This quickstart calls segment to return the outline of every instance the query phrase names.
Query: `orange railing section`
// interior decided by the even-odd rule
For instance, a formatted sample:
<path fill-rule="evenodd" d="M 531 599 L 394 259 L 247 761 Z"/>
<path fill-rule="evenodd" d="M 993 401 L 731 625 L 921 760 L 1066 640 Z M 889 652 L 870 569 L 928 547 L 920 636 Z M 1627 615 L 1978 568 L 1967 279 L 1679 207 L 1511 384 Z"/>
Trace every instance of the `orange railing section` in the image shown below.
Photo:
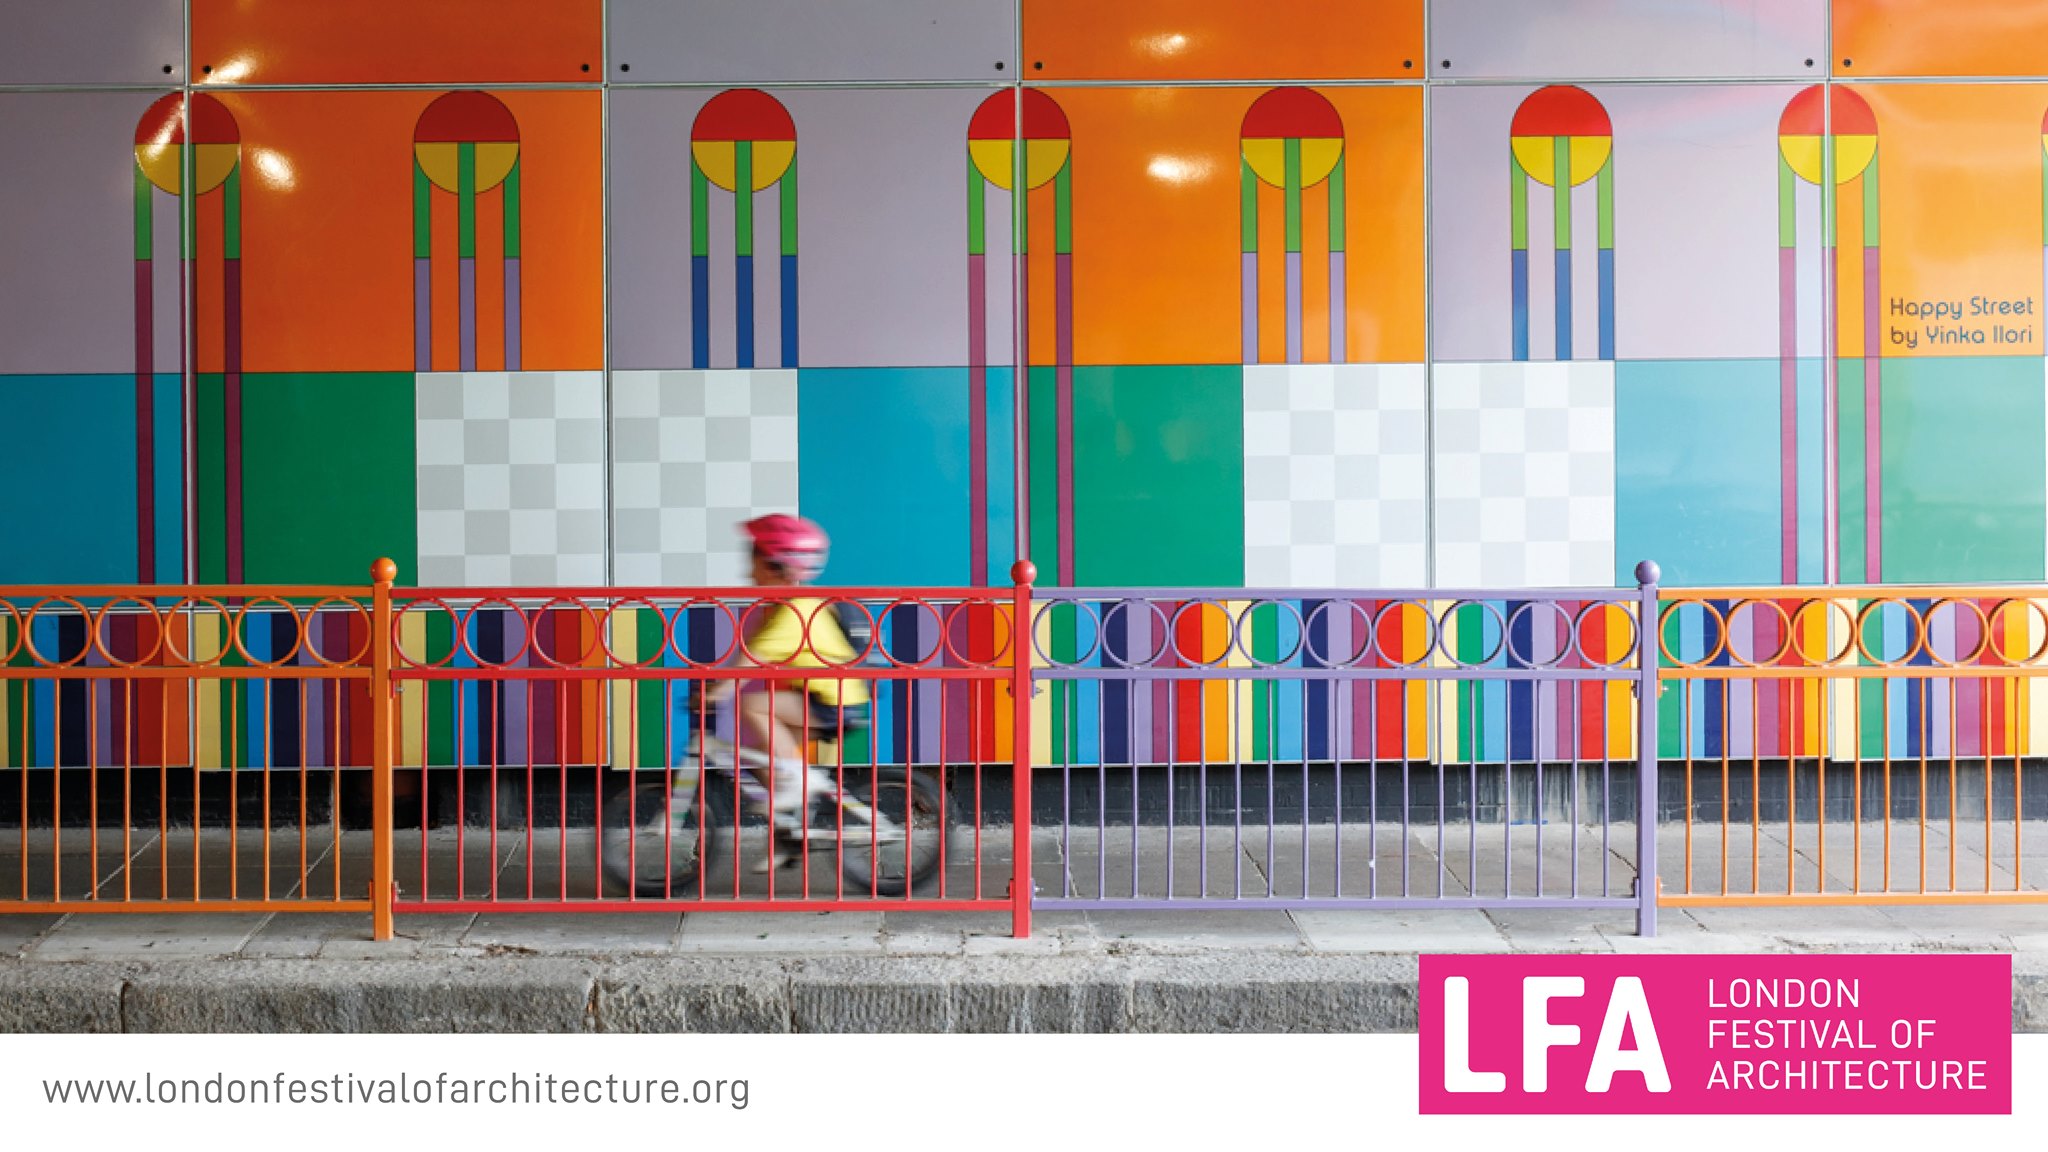
<path fill-rule="evenodd" d="M 2048 852 L 2027 835 L 2029 759 L 2038 759 L 2048 694 L 2036 683 L 2048 670 L 2048 591 L 2038 587 L 1884 587 L 1665 589 L 1660 610 L 1660 753 L 1668 779 L 1682 782 L 1682 820 L 1670 821 L 1673 787 L 1666 786 L 1663 859 L 1661 903 L 1667 906 L 2048 902 Z"/>

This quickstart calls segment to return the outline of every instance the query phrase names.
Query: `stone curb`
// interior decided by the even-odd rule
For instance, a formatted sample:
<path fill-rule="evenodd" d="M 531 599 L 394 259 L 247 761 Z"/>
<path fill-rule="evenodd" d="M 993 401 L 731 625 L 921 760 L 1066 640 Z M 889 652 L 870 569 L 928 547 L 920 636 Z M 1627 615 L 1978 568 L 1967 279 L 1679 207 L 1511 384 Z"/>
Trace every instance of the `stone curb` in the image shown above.
<path fill-rule="evenodd" d="M 1236 954 L 1198 956 L 701 958 L 601 960 L 533 957 L 374 961 L 224 961 L 145 964 L 0 962 L 0 1032 L 338 1033 L 375 1032 L 865 1033 L 876 1032 L 1152 1033 L 1410 1033 L 1417 1027 L 1417 959 L 1412 955 Z M 2048 973 L 2031 964 L 2016 966 L 2013 984 L 2014 1032 L 2048 1032 Z"/>

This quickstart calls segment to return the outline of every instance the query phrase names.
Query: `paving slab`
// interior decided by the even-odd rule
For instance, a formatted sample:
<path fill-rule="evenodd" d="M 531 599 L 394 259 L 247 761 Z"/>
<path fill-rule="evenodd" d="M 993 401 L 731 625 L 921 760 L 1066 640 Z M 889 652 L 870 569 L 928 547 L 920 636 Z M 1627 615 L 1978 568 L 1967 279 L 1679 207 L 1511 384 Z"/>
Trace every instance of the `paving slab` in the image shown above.
<path fill-rule="evenodd" d="M 799 912 L 758 913 L 686 913 L 674 949 L 679 953 L 759 954 L 878 953 L 882 951 L 883 912 Z"/>
<path fill-rule="evenodd" d="M 18 957 L 39 938 L 64 919 L 60 914 L 8 914 L 0 916 L 0 958 Z"/>
<path fill-rule="evenodd" d="M 110 961 L 221 957 L 234 956 L 261 927 L 265 918 L 259 914 L 190 914 L 126 913 L 74 917 L 41 937 L 27 949 L 27 954 L 46 962 Z"/>
<path fill-rule="evenodd" d="M 1485 913 L 1473 909 L 1419 910 L 1299 911 L 1290 914 L 1310 949 L 1320 953 L 1364 952 L 1375 953 L 1503 953 L 1510 950 L 1509 942 Z"/>
<path fill-rule="evenodd" d="M 1289 952 L 1305 950 L 1307 945 L 1298 927 L 1284 909 L 1234 909 L 1202 912 L 1119 910 L 1088 911 L 1087 917 L 1107 949 L 1136 949 L 1148 952 L 1184 954 L 1221 950 L 1273 950 Z"/>
<path fill-rule="evenodd" d="M 674 951 L 684 920 L 679 913 L 608 913 L 596 916 L 553 913 L 480 913 L 461 938 L 461 944 L 491 953 L 576 956 L 626 956 L 664 954 Z"/>

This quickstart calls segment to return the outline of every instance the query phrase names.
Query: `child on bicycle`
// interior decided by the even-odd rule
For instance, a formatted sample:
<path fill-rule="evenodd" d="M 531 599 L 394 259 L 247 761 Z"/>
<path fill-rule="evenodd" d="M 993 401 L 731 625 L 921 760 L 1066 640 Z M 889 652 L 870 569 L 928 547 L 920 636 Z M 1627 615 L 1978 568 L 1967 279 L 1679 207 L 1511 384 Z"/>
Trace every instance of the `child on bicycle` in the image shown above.
<path fill-rule="evenodd" d="M 867 685 L 860 679 L 823 676 L 791 680 L 739 680 L 737 714 L 741 742 L 768 754 L 771 766 L 754 773 L 771 795 L 772 827 L 769 857 L 757 870 L 770 872 L 792 859 L 808 818 L 810 803 L 831 788 L 831 779 L 808 765 L 807 745 L 812 734 L 833 736 L 867 727 L 871 702 Z M 736 665 L 796 668 L 845 668 L 861 657 L 823 598 L 795 597 L 767 602 L 747 613 L 749 631 L 735 654 Z M 750 520 L 739 526 L 750 540 L 753 583 L 772 588 L 806 586 L 823 571 L 830 539 L 814 521 L 778 512 Z M 725 684 L 713 689 L 714 697 L 725 695 Z"/>

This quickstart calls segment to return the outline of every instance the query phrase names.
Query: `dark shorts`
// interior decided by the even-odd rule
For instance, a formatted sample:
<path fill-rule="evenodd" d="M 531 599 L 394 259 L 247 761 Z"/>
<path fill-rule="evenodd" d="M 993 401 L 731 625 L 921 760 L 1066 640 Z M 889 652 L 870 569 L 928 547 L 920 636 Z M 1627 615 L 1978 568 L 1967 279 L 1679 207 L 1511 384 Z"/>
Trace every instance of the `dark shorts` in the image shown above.
<path fill-rule="evenodd" d="M 824 704 L 814 696 L 807 696 L 809 725 L 812 737 L 830 739 L 838 737 L 842 732 L 849 734 L 867 729 L 871 722 L 871 704 L 841 705 Z"/>

